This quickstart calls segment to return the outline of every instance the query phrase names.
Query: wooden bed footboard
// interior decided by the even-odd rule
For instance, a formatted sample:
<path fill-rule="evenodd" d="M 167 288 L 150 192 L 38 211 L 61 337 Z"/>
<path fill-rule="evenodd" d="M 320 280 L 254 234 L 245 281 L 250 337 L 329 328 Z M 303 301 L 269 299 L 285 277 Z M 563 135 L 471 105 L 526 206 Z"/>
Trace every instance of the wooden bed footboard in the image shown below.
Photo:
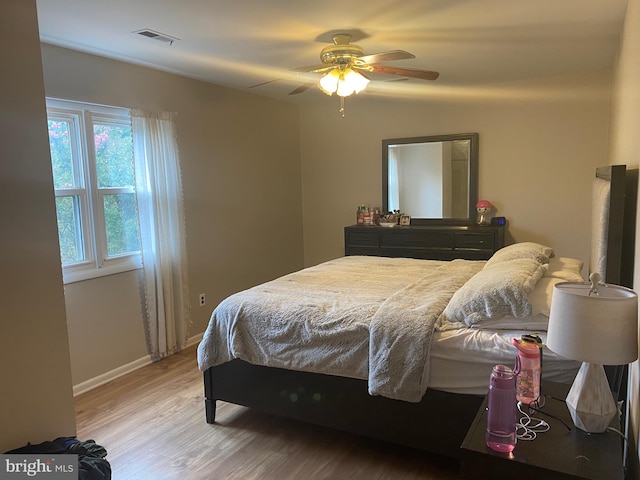
<path fill-rule="evenodd" d="M 208 423 L 214 423 L 216 402 L 218 400 L 245 406 L 261 411 L 390 442 L 434 453 L 457 458 L 461 444 L 483 400 L 483 396 L 453 394 L 432 389 L 428 390 L 420 403 L 405 402 L 368 394 L 366 381 L 362 380 L 252 365 L 239 359 L 211 368 L 204 372 L 206 418 Z"/>

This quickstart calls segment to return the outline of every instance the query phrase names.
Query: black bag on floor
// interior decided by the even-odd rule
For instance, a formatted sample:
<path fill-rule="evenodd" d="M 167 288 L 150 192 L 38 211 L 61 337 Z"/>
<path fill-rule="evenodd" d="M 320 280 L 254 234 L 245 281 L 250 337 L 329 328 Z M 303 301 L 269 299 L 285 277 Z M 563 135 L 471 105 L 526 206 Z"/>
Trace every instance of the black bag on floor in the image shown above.
<path fill-rule="evenodd" d="M 52 441 L 49 441 L 38 444 L 30 444 L 4 453 L 9 454 L 78 454 L 78 480 L 111 480 L 111 467 L 108 461 L 106 460 L 107 452 L 105 448 L 96 444 L 94 440 L 80 441 L 73 437 L 60 437 Z"/>

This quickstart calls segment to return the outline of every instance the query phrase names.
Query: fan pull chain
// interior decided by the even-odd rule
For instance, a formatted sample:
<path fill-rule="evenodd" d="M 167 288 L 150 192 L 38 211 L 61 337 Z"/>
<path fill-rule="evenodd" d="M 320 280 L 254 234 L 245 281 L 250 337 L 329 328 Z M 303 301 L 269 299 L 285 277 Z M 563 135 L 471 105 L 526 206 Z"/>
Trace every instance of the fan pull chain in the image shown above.
<path fill-rule="evenodd" d="M 344 97 L 340 96 L 341 102 L 340 113 L 343 118 L 345 117 L 344 102 Z"/>

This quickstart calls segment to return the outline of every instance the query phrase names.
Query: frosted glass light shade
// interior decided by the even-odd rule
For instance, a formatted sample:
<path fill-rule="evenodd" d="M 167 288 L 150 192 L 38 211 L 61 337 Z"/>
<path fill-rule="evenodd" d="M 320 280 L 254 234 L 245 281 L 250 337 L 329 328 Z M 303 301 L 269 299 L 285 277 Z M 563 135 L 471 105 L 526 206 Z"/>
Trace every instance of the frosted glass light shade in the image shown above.
<path fill-rule="evenodd" d="M 369 79 L 359 73 L 349 68 L 345 70 L 344 77 L 344 83 L 348 85 L 349 95 L 355 92 L 357 94 L 361 91 L 365 89 L 369 82 Z M 341 94 L 338 92 L 339 96 Z"/>
<path fill-rule="evenodd" d="M 339 96 L 346 97 L 364 90 L 369 82 L 368 78 L 356 71 L 348 67 L 336 67 L 323 76 L 320 80 L 318 85 L 321 90 L 328 95 L 335 93 Z"/>
<path fill-rule="evenodd" d="M 333 69 L 322 77 L 319 82 L 319 87 L 322 91 L 328 95 L 332 95 L 337 89 L 340 75 L 337 69 Z"/>

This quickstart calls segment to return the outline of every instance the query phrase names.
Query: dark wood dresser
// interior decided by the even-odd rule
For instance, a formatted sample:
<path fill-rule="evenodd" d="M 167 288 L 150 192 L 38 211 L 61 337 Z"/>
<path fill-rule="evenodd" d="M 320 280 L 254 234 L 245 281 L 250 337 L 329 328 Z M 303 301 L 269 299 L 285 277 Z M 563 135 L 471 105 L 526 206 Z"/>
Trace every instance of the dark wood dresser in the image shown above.
<path fill-rule="evenodd" d="M 392 257 L 400 257 L 437 260 L 450 260 L 458 258 L 473 260 L 484 260 L 490 258 L 493 253 L 504 246 L 505 227 L 500 225 L 481 226 L 477 225 L 440 225 L 436 226 L 426 225 L 396 226 L 391 228 L 366 225 L 354 225 L 345 227 L 344 231 L 345 243 L 345 255 L 362 255 Z"/>

